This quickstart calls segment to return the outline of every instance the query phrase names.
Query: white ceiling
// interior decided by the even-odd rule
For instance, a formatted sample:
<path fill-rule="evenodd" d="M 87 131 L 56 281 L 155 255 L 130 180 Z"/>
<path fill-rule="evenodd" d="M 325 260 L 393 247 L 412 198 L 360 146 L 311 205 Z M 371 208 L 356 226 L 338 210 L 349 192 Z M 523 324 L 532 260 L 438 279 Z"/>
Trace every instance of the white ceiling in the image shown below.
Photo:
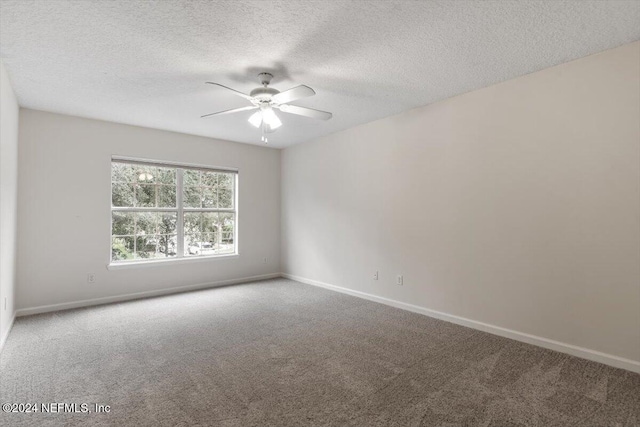
<path fill-rule="evenodd" d="M 335 115 L 328 123 L 280 113 L 284 125 L 270 137 L 270 147 L 284 147 L 433 102 L 640 39 L 640 1 L 186 1 L 112 1 L 2 0 L 0 7 L 0 55 L 8 71 L 21 106 L 36 109 L 262 145 L 259 131 L 246 122 L 251 112 L 200 120 L 202 114 L 247 105 L 245 100 L 203 82 L 213 81 L 247 92 L 258 85 L 256 74 L 264 70 L 274 73 L 273 86 L 281 90 L 303 83 L 315 88 L 317 95 L 294 104 L 330 111 Z"/>

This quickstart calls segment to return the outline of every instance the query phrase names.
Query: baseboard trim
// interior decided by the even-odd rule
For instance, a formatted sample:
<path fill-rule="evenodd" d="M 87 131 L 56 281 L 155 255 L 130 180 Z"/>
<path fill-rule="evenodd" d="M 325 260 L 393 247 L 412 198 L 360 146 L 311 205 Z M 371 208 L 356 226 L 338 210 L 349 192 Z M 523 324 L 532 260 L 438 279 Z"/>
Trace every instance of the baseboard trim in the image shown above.
<path fill-rule="evenodd" d="M 1 353 L 7 340 L 13 326 L 16 316 L 17 318 L 17 313 L 14 311 L 13 315 L 9 323 L 9 325 L 7 329 L 5 334 L 2 336 L 0 336 L 0 353 Z"/>
<path fill-rule="evenodd" d="M 273 273 L 269 274 L 261 275 L 204 283 L 170 288 L 164 289 L 112 296 L 48 305 L 20 309 L 16 311 L 16 316 L 18 317 L 77 308 L 106 304 L 159 296 L 217 287 L 244 283 L 281 277 L 281 273 Z"/>
<path fill-rule="evenodd" d="M 383 297 L 330 284 L 282 272 L 282 277 L 303 283 L 324 288 L 380 303 L 442 320 L 468 327 L 493 334 L 564 353 L 574 356 L 634 372 L 640 374 L 640 362 L 561 342 L 477 321 L 470 319 L 449 314 Z"/>

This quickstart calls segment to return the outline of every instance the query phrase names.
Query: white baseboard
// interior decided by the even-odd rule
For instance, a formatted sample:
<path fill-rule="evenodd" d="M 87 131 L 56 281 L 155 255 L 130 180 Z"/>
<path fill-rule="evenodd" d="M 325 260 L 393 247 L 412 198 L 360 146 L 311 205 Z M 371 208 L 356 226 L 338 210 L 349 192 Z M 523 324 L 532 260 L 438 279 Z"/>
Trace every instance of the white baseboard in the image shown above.
<path fill-rule="evenodd" d="M 190 285 L 157 290 L 105 297 L 76 301 L 20 309 L 15 312 L 17 317 L 76 308 L 112 303 L 144 298 L 166 295 L 204 289 L 229 285 L 238 284 L 281 277 L 281 273 L 272 273 L 270 274 L 260 275 L 227 280 Z"/>
<path fill-rule="evenodd" d="M 3 336 L 0 336 L 0 353 L 1 353 L 4 346 L 14 323 L 16 316 L 16 312 L 14 312 L 12 317 L 9 323 L 9 325 L 6 331 Z"/>
<path fill-rule="evenodd" d="M 486 332 L 519 341 L 589 360 L 638 373 L 640 373 L 640 362 L 565 343 L 481 322 L 457 316 L 394 300 L 314 280 L 285 273 L 282 273 L 282 277 L 303 283 L 320 287 L 347 294 L 435 318 Z"/>
<path fill-rule="evenodd" d="M 303 283 L 320 287 L 391 306 L 446 321 L 519 341 L 568 354 L 634 372 L 640 373 L 640 362 L 593 350 L 489 324 L 445 313 L 383 297 L 285 273 L 268 274 L 171 288 L 113 296 L 49 305 L 27 308 L 17 310 L 11 320 L 8 330 L 0 339 L 0 352 L 3 347 L 16 317 L 104 304 L 165 295 L 203 289 L 282 277 Z"/>

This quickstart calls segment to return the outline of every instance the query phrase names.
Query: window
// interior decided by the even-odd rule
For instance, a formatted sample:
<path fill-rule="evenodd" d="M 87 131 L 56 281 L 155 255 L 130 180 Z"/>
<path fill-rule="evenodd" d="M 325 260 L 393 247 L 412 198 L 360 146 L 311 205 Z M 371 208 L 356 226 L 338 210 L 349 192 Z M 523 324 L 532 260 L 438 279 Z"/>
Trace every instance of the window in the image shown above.
<path fill-rule="evenodd" d="M 112 198 L 111 211 L 111 263 L 119 263 L 226 255 L 237 253 L 237 213 L 236 204 L 237 172 L 232 170 L 214 169 L 114 158 L 111 165 Z"/>

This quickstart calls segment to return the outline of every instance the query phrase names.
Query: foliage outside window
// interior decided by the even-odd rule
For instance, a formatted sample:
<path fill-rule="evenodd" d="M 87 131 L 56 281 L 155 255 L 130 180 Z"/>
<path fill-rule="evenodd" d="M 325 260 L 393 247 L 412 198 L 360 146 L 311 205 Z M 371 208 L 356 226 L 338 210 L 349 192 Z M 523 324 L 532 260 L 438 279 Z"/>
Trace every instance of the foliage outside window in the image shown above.
<path fill-rule="evenodd" d="M 237 213 L 235 204 L 236 194 L 236 172 L 225 171 L 118 160 L 112 160 L 112 189 L 111 262 L 118 263 L 170 259 L 236 254 L 236 233 Z"/>

